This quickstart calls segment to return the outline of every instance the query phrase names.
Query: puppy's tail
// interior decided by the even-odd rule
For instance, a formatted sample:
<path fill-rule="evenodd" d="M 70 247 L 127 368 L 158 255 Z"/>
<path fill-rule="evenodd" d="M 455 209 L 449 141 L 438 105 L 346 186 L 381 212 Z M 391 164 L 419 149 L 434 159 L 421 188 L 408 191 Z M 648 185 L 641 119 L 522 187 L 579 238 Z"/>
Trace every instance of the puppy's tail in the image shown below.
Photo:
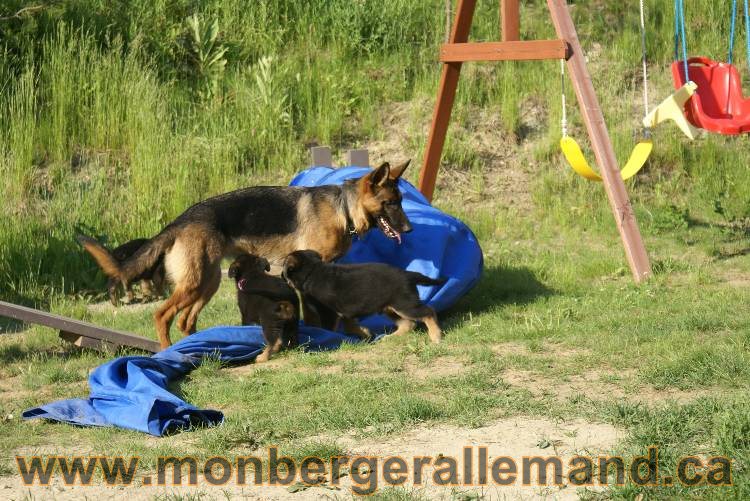
<path fill-rule="evenodd" d="M 437 286 L 442 285 L 448 280 L 445 278 L 440 278 L 434 279 L 417 272 L 410 272 L 409 270 L 408 274 L 411 281 L 416 285 L 420 285 Z"/>
<path fill-rule="evenodd" d="M 118 261 L 107 248 L 94 239 L 84 235 L 77 235 L 76 239 L 94 259 L 108 277 L 119 280 L 124 283 L 130 283 L 134 277 L 153 267 L 174 242 L 176 236 L 174 231 L 167 229 L 141 246 L 133 255 L 123 261 Z"/>

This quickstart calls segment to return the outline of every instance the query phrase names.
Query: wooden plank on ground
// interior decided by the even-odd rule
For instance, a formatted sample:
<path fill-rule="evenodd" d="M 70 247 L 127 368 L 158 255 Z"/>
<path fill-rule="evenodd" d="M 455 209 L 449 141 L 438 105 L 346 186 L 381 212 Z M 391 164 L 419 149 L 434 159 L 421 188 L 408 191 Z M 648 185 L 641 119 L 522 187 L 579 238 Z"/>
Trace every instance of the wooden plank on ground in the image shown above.
<path fill-rule="evenodd" d="M 67 340 L 72 334 L 95 340 L 104 341 L 114 346 L 124 346 L 137 348 L 151 352 L 159 351 L 160 347 L 157 341 L 125 332 L 100 327 L 90 323 L 6 302 L 0 300 L 0 316 L 12 318 L 27 323 L 45 326 L 67 333 L 68 337 L 60 336 Z M 81 341 L 79 345 L 91 344 L 87 341 Z"/>

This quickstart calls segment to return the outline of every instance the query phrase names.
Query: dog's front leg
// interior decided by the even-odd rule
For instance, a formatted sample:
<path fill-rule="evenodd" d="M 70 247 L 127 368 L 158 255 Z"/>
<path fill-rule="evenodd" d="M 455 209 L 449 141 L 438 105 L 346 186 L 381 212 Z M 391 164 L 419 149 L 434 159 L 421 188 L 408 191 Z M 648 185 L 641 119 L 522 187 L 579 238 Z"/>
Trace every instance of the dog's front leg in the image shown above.
<path fill-rule="evenodd" d="M 366 328 L 360 325 L 359 324 L 356 319 L 345 317 L 340 317 L 343 322 L 344 332 L 348 334 L 352 334 L 357 336 L 361 339 L 365 341 L 369 341 L 372 337 L 371 332 Z"/>
<path fill-rule="evenodd" d="M 270 360 L 271 356 L 277 353 L 281 350 L 282 344 L 281 339 L 277 339 L 267 344 L 262 353 L 256 357 L 255 363 L 261 363 L 266 362 Z"/>

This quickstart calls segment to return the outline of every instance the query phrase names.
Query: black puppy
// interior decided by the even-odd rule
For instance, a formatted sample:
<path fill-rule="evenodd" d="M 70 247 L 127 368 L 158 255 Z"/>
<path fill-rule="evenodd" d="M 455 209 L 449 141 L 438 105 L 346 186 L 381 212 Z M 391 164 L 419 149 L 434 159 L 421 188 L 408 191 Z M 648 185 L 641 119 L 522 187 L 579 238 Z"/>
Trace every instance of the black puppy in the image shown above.
<path fill-rule="evenodd" d="M 229 268 L 228 275 L 236 280 L 238 303 L 242 318 L 242 325 L 261 324 L 266 342 L 266 350 L 255 360 L 259 362 L 266 361 L 282 348 L 295 347 L 297 341 L 300 306 L 298 294 L 282 278 L 266 273 L 271 270 L 269 262 L 264 258 L 249 254 L 243 254 L 236 258 Z M 331 330 L 335 328 L 338 316 L 332 311 L 319 304 L 312 298 L 303 297 L 302 308 L 303 320 L 306 325 L 325 328 Z"/>
<path fill-rule="evenodd" d="M 282 275 L 294 288 L 336 312 L 343 319 L 345 331 L 369 340 L 371 336 L 368 330 L 358 325 L 355 318 L 384 312 L 395 321 L 398 327 L 394 334 L 402 335 L 412 330 L 416 321 L 425 322 L 432 343 L 439 343 L 442 338 L 442 332 L 438 324 L 435 311 L 420 301 L 416 285 L 441 285 L 445 280 L 433 279 L 419 273 L 407 271 L 381 263 L 357 264 L 334 264 L 324 263 L 316 251 L 307 250 L 293 252 L 285 259 Z"/>
<path fill-rule="evenodd" d="M 299 301 L 296 292 L 280 278 L 268 274 L 270 263 L 264 258 L 248 254 L 243 254 L 236 258 L 229 267 L 228 276 L 236 281 L 238 303 L 242 319 L 242 325 L 260 324 L 266 343 L 264 351 L 256 358 L 256 362 L 264 362 L 283 348 L 291 348 L 297 345 L 299 317 Z"/>
<path fill-rule="evenodd" d="M 133 301 L 134 297 L 132 286 L 134 282 L 140 282 L 143 295 L 145 300 L 148 300 L 163 295 L 165 280 L 165 270 L 163 256 L 160 256 L 152 266 L 147 268 L 128 282 L 125 291 L 129 302 Z M 129 241 L 112 250 L 111 254 L 118 262 L 122 263 L 138 251 L 142 246 L 148 242 L 148 239 L 138 238 Z M 117 307 L 119 300 L 119 285 L 122 283 L 118 280 L 110 278 L 107 285 L 108 292 L 111 303 Z"/>

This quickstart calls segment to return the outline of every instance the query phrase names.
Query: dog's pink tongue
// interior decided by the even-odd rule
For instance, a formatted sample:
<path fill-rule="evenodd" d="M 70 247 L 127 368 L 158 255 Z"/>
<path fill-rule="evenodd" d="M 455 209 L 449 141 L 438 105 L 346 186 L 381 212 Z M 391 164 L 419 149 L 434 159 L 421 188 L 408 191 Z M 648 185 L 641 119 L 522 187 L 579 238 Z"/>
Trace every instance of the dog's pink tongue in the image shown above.
<path fill-rule="evenodd" d="M 401 245 L 402 241 L 400 233 L 396 232 L 395 233 L 395 239 L 396 239 L 398 244 Z"/>
<path fill-rule="evenodd" d="M 239 290 L 244 291 L 245 289 L 246 279 L 242 278 L 237 282 L 237 286 Z"/>

